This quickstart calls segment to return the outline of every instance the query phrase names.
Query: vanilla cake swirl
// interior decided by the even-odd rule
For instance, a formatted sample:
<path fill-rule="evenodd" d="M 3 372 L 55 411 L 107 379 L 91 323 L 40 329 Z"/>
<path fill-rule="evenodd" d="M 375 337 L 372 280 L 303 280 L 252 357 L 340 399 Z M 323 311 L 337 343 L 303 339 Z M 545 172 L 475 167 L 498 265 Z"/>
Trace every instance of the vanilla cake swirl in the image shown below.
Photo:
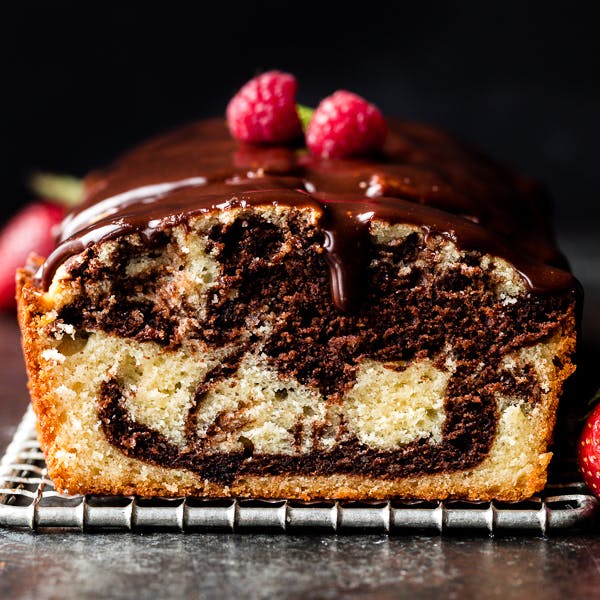
<path fill-rule="evenodd" d="M 56 252 L 19 272 L 19 314 L 32 398 L 50 476 L 59 490 L 69 493 L 224 496 L 313 499 L 455 498 L 516 500 L 530 496 L 544 486 L 557 405 L 564 380 L 573 372 L 578 286 L 556 247 L 548 220 L 548 198 L 538 185 L 495 164 L 448 135 L 422 125 L 394 122 L 382 155 L 371 159 L 323 160 L 295 148 L 241 146 L 229 138 L 224 123 L 214 120 L 193 124 L 140 146 L 110 167 L 86 178 L 86 202 L 64 220 Z"/>

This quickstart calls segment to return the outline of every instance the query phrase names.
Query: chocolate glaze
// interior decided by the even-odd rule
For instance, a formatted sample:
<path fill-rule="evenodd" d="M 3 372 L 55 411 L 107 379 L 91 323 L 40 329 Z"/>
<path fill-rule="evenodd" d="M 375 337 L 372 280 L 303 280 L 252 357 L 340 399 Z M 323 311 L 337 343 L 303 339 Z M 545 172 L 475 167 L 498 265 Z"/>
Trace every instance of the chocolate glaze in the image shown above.
<path fill-rule="evenodd" d="M 158 233 L 196 214 L 245 206 L 285 206 L 314 208 L 325 234 L 324 248 L 328 255 L 333 303 L 343 311 L 354 311 L 360 299 L 366 265 L 362 249 L 367 245 L 369 222 L 377 218 L 393 223 L 410 223 L 452 239 L 461 248 L 478 250 L 505 258 L 518 269 L 533 291 L 543 293 L 574 288 L 576 284 L 555 244 L 549 224 L 547 195 L 538 185 L 495 164 L 445 133 L 420 125 L 393 121 L 382 156 L 352 160 L 317 159 L 300 150 L 284 147 L 252 147 L 240 145 L 231 139 L 222 120 L 211 120 L 193 124 L 140 146 L 105 171 L 95 172 L 86 179 L 86 202 L 64 220 L 57 248 L 50 256 L 38 276 L 47 289 L 58 266 L 71 256 L 96 243 L 135 231 L 149 240 Z"/>

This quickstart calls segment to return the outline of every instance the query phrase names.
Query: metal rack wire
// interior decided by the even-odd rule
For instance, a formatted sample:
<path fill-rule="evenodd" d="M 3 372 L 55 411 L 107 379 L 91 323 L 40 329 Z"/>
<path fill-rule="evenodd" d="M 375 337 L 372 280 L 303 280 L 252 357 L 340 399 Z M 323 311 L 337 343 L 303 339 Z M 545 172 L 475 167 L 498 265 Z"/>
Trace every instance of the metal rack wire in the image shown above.
<path fill-rule="evenodd" d="M 101 530 L 132 530 L 149 529 L 173 531 L 217 531 L 232 532 L 255 531 L 290 532 L 312 531 L 331 532 L 367 532 L 397 534 L 405 532 L 444 533 L 467 531 L 492 534 L 504 531 L 523 531 L 542 534 L 584 526 L 594 520 L 600 512 L 600 502 L 589 493 L 582 482 L 568 482 L 549 485 L 540 496 L 518 503 L 476 502 L 428 502 L 418 501 L 358 503 L 350 502 L 319 502 L 307 503 L 285 500 L 255 500 L 180 498 L 174 499 L 162 498 L 146 499 L 130 496 L 107 497 L 91 496 L 64 496 L 56 491 L 46 473 L 44 459 L 35 435 L 35 417 L 30 407 L 17 430 L 0 464 L 0 526 L 37 531 L 73 529 L 82 531 Z"/>

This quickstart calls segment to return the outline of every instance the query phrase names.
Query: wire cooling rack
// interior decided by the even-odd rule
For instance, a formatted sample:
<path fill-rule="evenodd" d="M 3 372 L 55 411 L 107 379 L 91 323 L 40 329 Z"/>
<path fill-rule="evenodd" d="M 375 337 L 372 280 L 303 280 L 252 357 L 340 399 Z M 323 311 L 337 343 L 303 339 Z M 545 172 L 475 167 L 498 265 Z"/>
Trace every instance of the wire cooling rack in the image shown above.
<path fill-rule="evenodd" d="M 180 498 L 174 499 L 162 498 L 146 499 L 130 496 L 107 497 L 93 496 L 66 496 L 58 493 L 47 475 L 43 457 L 35 433 L 35 417 L 30 407 L 17 430 L 0 464 L 0 526 L 40 531 L 72 529 L 83 531 L 102 530 L 135 530 L 148 529 L 182 531 L 219 531 L 232 532 L 255 531 L 290 532 L 301 531 L 399 533 L 407 532 L 442 533 L 461 531 L 495 533 L 505 531 L 523 531 L 545 534 L 554 531 L 579 528 L 592 522 L 600 512 L 600 502 L 587 491 L 583 483 L 571 482 L 548 485 L 542 494 L 525 502 L 511 503 L 487 502 L 429 502 L 417 501 L 360 503 L 348 502 L 312 502 L 218 499 Z"/>

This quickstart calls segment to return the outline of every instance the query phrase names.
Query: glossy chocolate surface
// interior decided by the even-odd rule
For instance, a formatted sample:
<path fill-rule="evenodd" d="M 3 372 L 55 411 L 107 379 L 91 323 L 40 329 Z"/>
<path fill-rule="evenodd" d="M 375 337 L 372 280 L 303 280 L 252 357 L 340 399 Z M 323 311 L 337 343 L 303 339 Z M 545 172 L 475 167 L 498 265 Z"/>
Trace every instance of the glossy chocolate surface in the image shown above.
<path fill-rule="evenodd" d="M 197 122 L 141 145 L 106 170 L 93 173 L 86 179 L 86 202 L 63 221 L 58 247 L 47 261 L 40 276 L 47 288 L 59 264 L 93 244 L 135 231 L 148 238 L 196 214 L 245 206 L 314 207 L 325 235 L 333 301 L 342 311 L 351 311 L 360 296 L 369 225 L 374 218 L 393 223 L 409 223 L 421 227 L 426 235 L 434 233 L 446 236 L 463 249 L 476 250 L 505 258 L 517 268 L 535 293 L 547 293 L 571 288 L 577 285 L 554 241 L 549 221 L 550 202 L 542 187 L 493 162 L 445 133 L 414 123 L 393 122 L 381 156 L 349 160 L 319 159 L 292 147 L 256 147 L 241 145 L 231 138 L 222 119 Z"/>

